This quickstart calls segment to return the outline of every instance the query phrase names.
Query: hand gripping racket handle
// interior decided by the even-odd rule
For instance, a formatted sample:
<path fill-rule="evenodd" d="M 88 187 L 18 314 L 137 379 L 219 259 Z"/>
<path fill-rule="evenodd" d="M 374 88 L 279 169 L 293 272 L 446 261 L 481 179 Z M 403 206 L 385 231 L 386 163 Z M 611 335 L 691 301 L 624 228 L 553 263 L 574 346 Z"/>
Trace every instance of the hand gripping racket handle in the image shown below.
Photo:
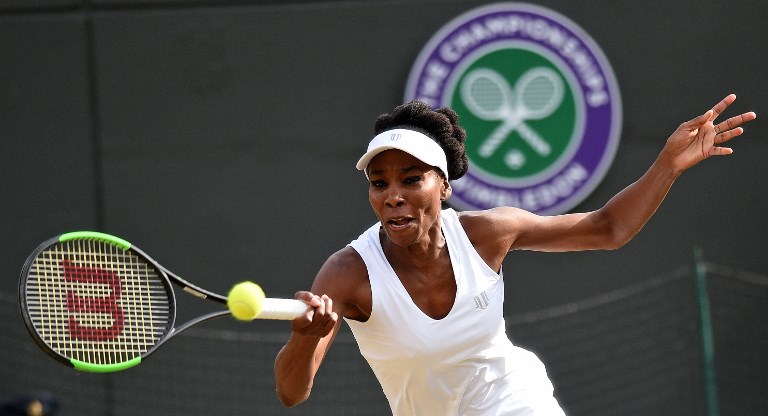
<path fill-rule="evenodd" d="M 292 299 L 264 298 L 261 311 L 257 317 L 257 319 L 290 320 L 296 319 L 306 313 L 309 308 L 308 305 L 301 301 Z"/>

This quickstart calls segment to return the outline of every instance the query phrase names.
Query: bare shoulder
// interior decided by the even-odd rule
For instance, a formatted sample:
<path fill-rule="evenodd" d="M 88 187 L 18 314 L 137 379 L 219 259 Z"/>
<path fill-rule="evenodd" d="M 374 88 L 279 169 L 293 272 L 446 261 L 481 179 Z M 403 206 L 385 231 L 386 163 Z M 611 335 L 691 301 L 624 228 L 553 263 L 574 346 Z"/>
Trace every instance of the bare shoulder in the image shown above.
<path fill-rule="evenodd" d="M 313 293 L 317 286 L 322 286 L 333 287 L 339 284 L 350 284 L 358 281 L 367 280 L 367 269 L 364 262 L 358 253 L 352 247 L 348 246 L 331 255 L 325 262 L 318 273 L 313 286 Z"/>
<path fill-rule="evenodd" d="M 319 295 L 326 294 L 333 300 L 335 305 L 341 306 L 343 315 L 357 319 L 364 318 L 370 315 L 371 295 L 370 283 L 367 268 L 363 260 L 357 251 L 351 247 L 347 246 L 331 255 L 326 261 L 318 273 L 312 286 L 311 292 Z"/>
<path fill-rule="evenodd" d="M 510 237 L 509 233 L 515 233 L 531 214 L 526 211 L 515 207 L 504 206 L 478 211 L 465 211 L 459 213 L 459 218 L 462 225 L 473 243 L 477 240 L 485 240 L 491 236 L 497 237 L 502 237 L 506 240 Z"/>
<path fill-rule="evenodd" d="M 505 257 L 518 237 L 521 229 L 520 224 L 525 222 L 525 211 L 512 207 L 499 207 L 480 211 L 464 211 L 459 214 L 459 219 L 471 243 L 477 252 L 492 269 L 498 271 Z"/>

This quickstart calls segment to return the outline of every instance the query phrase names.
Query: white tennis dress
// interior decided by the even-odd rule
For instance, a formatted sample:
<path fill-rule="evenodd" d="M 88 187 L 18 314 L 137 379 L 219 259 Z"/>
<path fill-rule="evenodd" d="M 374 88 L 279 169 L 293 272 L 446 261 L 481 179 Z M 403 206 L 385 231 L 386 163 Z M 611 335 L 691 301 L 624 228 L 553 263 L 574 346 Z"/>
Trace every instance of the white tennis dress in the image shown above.
<path fill-rule="evenodd" d="M 367 267 L 372 291 L 372 312 L 366 323 L 347 319 L 361 352 L 373 370 L 381 385 L 395 416 L 415 415 L 433 416 L 452 415 L 564 415 L 553 395 L 553 387 L 540 360 L 532 353 L 513 345 L 506 335 L 503 314 L 503 278 L 487 265 L 471 244 L 454 210 L 446 209 L 440 214 L 457 286 L 455 302 L 447 317 L 437 320 L 430 318 L 416 306 L 384 255 L 379 238 L 380 224 L 375 224 L 349 245 L 360 254 Z"/>

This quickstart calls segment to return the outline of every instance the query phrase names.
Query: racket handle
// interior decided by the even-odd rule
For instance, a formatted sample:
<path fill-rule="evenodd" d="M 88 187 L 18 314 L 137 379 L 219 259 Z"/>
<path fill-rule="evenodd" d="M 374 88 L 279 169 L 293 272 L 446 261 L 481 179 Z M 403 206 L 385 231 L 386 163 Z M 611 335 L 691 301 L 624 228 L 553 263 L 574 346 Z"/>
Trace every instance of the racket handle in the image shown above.
<path fill-rule="evenodd" d="M 261 311 L 256 319 L 289 320 L 296 319 L 308 311 L 308 305 L 301 301 L 292 299 L 265 298 L 263 301 Z"/>

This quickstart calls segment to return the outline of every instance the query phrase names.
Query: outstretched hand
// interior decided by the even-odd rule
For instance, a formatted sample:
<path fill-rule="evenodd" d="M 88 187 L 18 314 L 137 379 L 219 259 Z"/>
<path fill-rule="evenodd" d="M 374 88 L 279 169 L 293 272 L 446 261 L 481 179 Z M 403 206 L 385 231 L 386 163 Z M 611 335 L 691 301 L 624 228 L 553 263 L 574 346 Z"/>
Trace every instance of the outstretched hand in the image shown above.
<path fill-rule="evenodd" d="M 736 98 L 735 94 L 730 94 L 705 113 L 689 121 L 682 123 L 668 139 L 662 154 L 669 158 L 674 171 L 681 172 L 712 156 L 728 155 L 734 152 L 731 148 L 719 146 L 740 135 L 744 132 L 741 125 L 756 118 L 756 114 L 752 112 L 743 113 L 716 124 L 715 121 Z"/>

